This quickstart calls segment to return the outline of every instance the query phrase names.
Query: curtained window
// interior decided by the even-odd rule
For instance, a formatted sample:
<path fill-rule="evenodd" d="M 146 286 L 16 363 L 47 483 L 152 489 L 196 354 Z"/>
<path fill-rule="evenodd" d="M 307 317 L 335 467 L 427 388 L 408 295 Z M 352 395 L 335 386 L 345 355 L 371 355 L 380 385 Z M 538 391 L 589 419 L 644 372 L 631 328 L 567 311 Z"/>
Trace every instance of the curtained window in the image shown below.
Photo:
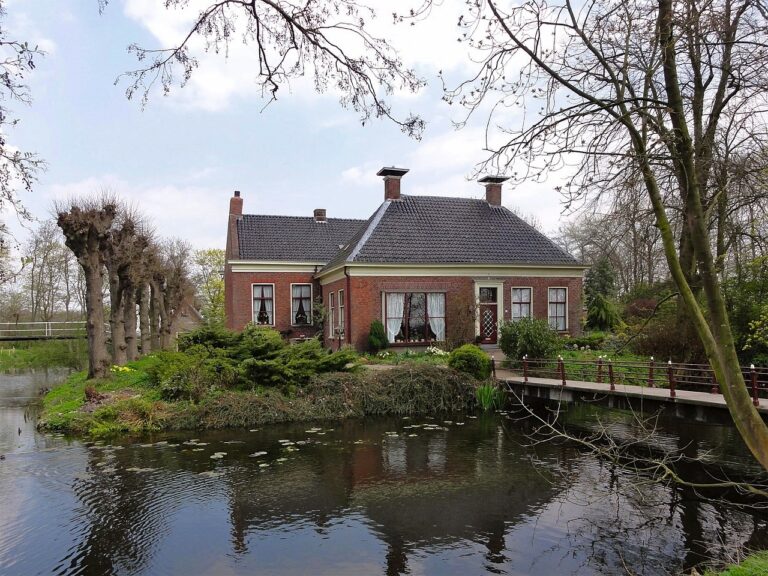
<path fill-rule="evenodd" d="M 345 324 L 345 294 L 344 290 L 339 290 L 338 295 L 338 325 L 339 333 L 343 333 Z"/>
<path fill-rule="evenodd" d="M 567 288 L 548 288 L 548 318 L 550 327 L 558 331 L 563 331 L 567 330 Z"/>
<path fill-rule="evenodd" d="M 329 333 L 329 337 L 333 338 L 335 334 L 334 330 L 335 328 L 334 319 L 335 321 L 335 295 L 332 291 L 329 295 L 329 314 L 328 321 Z"/>
<path fill-rule="evenodd" d="M 253 323 L 261 325 L 274 325 L 274 317 L 273 313 L 274 307 L 274 287 L 270 284 L 255 284 L 253 287 Z"/>
<path fill-rule="evenodd" d="M 445 340 L 445 293 L 432 293 L 414 292 L 412 293 L 385 293 L 385 325 L 389 342 L 394 343 L 427 343 Z"/>
<path fill-rule="evenodd" d="M 531 308 L 532 292 L 532 288 L 512 288 L 512 322 L 516 321 L 522 318 L 532 318 L 532 313 Z"/>
<path fill-rule="evenodd" d="M 292 284 L 292 324 L 297 325 L 304 325 L 312 323 L 312 300 L 311 298 L 312 288 L 311 284 Z"/>

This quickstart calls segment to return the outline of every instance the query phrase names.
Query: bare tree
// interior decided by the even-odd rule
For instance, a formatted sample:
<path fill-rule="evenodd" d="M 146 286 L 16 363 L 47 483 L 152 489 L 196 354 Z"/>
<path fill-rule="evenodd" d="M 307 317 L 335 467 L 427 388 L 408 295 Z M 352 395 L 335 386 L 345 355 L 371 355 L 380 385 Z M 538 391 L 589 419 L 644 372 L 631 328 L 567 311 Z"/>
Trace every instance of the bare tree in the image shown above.
<path fill-rule="evenodd" d="M 88 378 L 104 378 L 109 375 L 110 361 L 105 328 L 103 294 L 105 258 L 112 225 L 117 215 L 118 204 L 114 197 L 103 193 L 99 196 L 77 198 L 56 205 L 57 223 L 64 233 L 66 246 L 72 250 L 83 270 L 86 290 L 86 329 L 88 341 Z"/>
<path fill-rule="evenodd" d="M 374 11 L 357 0 L 323 0 L 301 3 L 284 0 L 220 0 L 209 4 L 200 11 L 179 45 L 167 48 L 149 49 L 133 44 L 128 50 L 136 55 L 141 67 L 122 75 L 117 79 L 128 81 L 126 95 L 131 98 L 138 94 L 145 104 L 153 87 L 159 83 L 165 95 L 176 85 L 183 87 L 191 78 L 199 64 L 193 48 L 195 41 L 202 40 L 207 53 L 227 53 L 233 40 L 252 47 L 258 64 L 254 67 L 255 81 L 270 102 L 277 99 L 278 92 L 292 80 L 311 76 L 318 93 L 333 90 L 339 93 L 340 104 L 359 112 L 363 124 L 373 117 L 385 117 L 395 122 L 408 135 L 419 137 L 425 125 L 419 117 L 411 115 L 401 120 L 396 116 L 384 98 L 399 89 L 415 92 L 425 84 L 412 70 L 406 69 L 388 42 L 369 33 L 366 22 L 375 17 Z M 166 0 L 165 6 L 168 11 L 192 10 L 188 0 Z M 100 0 L 101 8 L 106 7 L 110 0 Z"/>
<path fill-rule="evenodd" d="M 30 215 L 23 206 L 18 196 L 18 190 L 31 191 L 33 185 L 39 172 L 45 168 L 45 163 L 37 154 L 19 149 L 8 141 L 12 129 L 19 121 L 10 108 L 9 103 L 31 104 L 31 97 L 26 78 L 35 68 L 35 61 L 45 53 L 35 45 L 31 45 L 26 41 L 9 37 L 8 29 L 4 21 L 7 15 L 4 0 L 0 0 L 0 103 L 0 170 L 0 211 L 10 205 L 21 218 L 30 219 Z M 0 237 L 7 235 L 6 228 L 0 225 Z"/>
<path fill-rule="evenodd" d="M 502 126 L 501 134 L 489 134 L 490 164 L 498 170 L 512 171 L 516 180 L 542 179 L 553 170 L 568 166 L 572 175 L 561 191 L 573 203 L 634 177 L 642 182 L 653 211 L 672 278 L 716 374 L 737 429 L 756 458 L 768 469 L 768 429 L 752 404 L 742 376 L 717 271 L 707 215 L 720 198 L 712 181 L 715 152 L 730 127 L 731 153 L 765 148 L 765 107 L 768 90 L 768 34 L 765 4 L 752 0 L 657 0 L 630 0 L 619 3 L 597 0 L 579 3 L 538 0 L 502 6 L 495 0 L 471 0 L 460 23 L 462 34 L 480 57 L 475 74 L 445 95 L 448 100 L 466 106 L 470 114 L 491 109 L 488 127 Z M 523 108 L 521 123 L 510 127 L 509 107 Z M 679 211 L 680 229 L 676 239 L 671 210 Z M 696 297 L 703 290 L 703 302 Z"/>

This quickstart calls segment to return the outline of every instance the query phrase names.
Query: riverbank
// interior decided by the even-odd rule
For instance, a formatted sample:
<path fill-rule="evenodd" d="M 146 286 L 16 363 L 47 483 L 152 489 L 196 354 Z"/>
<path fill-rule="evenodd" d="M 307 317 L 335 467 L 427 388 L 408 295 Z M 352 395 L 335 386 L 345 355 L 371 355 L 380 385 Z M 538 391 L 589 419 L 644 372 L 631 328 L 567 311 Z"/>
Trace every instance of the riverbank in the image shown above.
<path fill-rule="evenodd" d="M 84 368 L 87 362 L 87 343 L 85 339 L 79 340 L 56 340 L 4 343 L 0 347 L 0 372 L 19 371 L 44 368 L 66 368 L 76 370 L 80 370 Z"/>
<path fill-rule="evenodd" d="M 765 576 L 768 572 L 768 551 L 761 551 L 747 556 L 742 562 L 730 566 L 721 572 L 706 572 L 704 576 Z"/>
<path fill-rule="evenodd" d="M 336 419 L 374 415 L 412 416 L 472 410 L 476 407 L 475 391 L 477 382 L 469 376 L 444 367 L 423 363 L 402 364 L 385 371 L 377 371 L 358 368 L 350 372 L 330 372 L 312 376 L 305 385 L 285 389 L 261 386 L 250 390 L 237 390 L 212 387 L 198 398 L 170 400 L 163 397 L 163 389 L 151 375 L 157 371 L 158 357 L 149 356 L 120 368 L 115 367 L 112 379 L 88 381 L 84 372 L 71 375 L 64 383 L 50 391 L 43 399 L 43 408 L 39 424 L 40 429 L 90 437 L 101 437 L 119 434 L 136 434 L 169 430 L 214 429 L 237 427 L 249 428 L 273 423 Z"/>

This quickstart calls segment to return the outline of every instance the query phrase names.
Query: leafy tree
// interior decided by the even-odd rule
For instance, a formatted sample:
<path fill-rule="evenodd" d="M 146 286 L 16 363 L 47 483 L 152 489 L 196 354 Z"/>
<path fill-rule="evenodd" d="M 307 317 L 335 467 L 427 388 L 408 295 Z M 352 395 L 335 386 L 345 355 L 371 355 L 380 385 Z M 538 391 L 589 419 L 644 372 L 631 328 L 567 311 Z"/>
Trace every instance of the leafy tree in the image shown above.
<path fill-rule="evenodd" d="M 222 275 L 225 264 L 225 251 L 220 249 L 197 250 L 194 254 L 194 269 L 192 278 L 195 285 L 196 293 L 201 305 L 201 313 L 209 326 L 224 326 L 225 321 L 224 302 L 224 281 Z"/>
<path fill-rule="evenodd" d="M 612 300 L 616 294 L 615 276 L 612 266 L 607 258 L 602 258 L 587 271 L 584 286 L 587 310 L 587 324 L 589 328 L 600 330 L 608 330 L 617 324 L 619 319 L 616 307 Z"/>

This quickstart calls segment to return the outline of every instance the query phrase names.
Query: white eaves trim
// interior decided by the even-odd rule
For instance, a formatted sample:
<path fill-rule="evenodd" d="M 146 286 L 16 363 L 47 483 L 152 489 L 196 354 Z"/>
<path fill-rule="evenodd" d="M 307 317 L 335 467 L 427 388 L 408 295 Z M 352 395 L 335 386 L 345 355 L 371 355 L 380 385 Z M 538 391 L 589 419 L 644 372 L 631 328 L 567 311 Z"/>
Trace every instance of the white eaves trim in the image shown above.
<path fill-rule="evenodd" d="M 585 270 L 588 266 L 577 265 L 567 266 L 528 265 L 472 264 L 423 264 L 419 265 L 399 264 L 368 264 L 351 262 L 317 275 L 321 280 L 321 284 L 332 282 L 344 276 L 344 266 L 350 276 L 403 276 L 407 277 L 428 276 L 446 277 L 451 276 L 471 277 L 475 278 L 482 277 L 490 278 L 497 277 L 543 277 L 582 278 Z"/>
<path fill-rule="evenodd" d="M 265 261 L 243 260 L 231 260 L 226 263 L 231 267 L 231 272 L 305 272 L 314 273 L 326 264 L 321 262 L 303 262 L 281 261 Z"/>

